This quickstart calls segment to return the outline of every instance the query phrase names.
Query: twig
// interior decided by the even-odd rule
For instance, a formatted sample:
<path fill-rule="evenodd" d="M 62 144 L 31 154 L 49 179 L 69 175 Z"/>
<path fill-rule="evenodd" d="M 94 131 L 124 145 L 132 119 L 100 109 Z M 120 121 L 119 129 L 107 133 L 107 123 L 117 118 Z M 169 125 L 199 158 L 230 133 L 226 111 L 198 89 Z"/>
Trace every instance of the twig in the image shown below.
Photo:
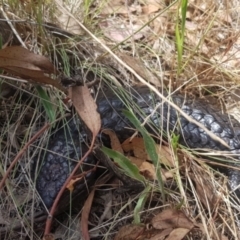
<path fill-rule="evenodd" d="M 25 145 L 21 151 L 20 151 L 12 162 L 8 169 L 7 170 L 3 178 L 0 183 L 0 190 L 4 187 L 5 183 L 5 182 L 11 171 L 15 165 L 22 156 L 25 151 L 26 151 L 29 146 L 30 145 L 44 132 L 48 127 L 49 129 L 50 124 L 48 123 L 44 125 Z"/>

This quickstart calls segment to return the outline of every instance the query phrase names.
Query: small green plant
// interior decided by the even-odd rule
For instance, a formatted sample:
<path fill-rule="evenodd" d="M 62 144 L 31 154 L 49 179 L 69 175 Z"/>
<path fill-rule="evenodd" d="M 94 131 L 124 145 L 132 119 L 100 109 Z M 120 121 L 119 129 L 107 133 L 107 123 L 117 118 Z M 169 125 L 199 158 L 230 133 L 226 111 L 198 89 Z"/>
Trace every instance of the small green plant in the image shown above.
<path fill-rule="evenodd" d="M 182 58 L 183 54 L 184 38 L 185 30 L 186 14 L 187 10 L 188 0 L 181 0 L 181 3 L 179 7 L 179 11 L 177 14 L 178 14 L 176 27 L 175 32 L 176 39 L 176 43 L 178 58 L 178 67 L 177 72 L 178 70 L 178 75 L 181 73 L 182 69 Z M 181 13 L 181 19 L 179 19 L 179 12 L 182 12 Z M 181 23 L 178 22 L 182 21 L 181 22 Z"/>
<path fill-rule="evenodd" d="M 150 191 L 152 187 L 148 184 L 147 186 L 146 183 L 145 178 L 140 174 L 139 170 L 136 165 L 135 165 L 126 157 L 120 153 L 111 149 L 102 146 L 101 150 L 107 155 L 115 161 L 124 171 L 128 176 L 141 182 L 146 186 L 142 193 L 141 193 L 134 210 L 134 221 L 132 221 L 136 224 L 140 224 L 141 223 L 140 218 L 140 213 L 144 207 Z"/>
<path fill-rule="evenodd" d="M 140 213 L 144 207 L 145 203 L 152 188 L 151 184 L 146 184 L 145 178 L 140 174 L 139 169 L 135 165 L 130 162 L 130 160 L 123 155 L 113 150 L 109 149 L 105 147 L 102 147 L 102 151 L 115 161 L 126 173 L 129 176 L 144 183 L 146 187 L 141 194 L 139 198 L 136 206 L 134 210 L 134 223 L 139 225 L 140 221 Z M 161 174 L 161 166 L 159 162 L 159 157 L 156 151 L 155 142 L 144 127 L 142 126 L 140 122 L 137 118 L 132 111 L 123 110 L 124 115 L 128 118 L 135 127 L 141 134 L 143 138 L 145 147 L 147 152 L 151 159 L 154 165 L 156 170 L 156 174 L 162 196 L 163 202 L 165 202 L 164 186 Z"/>
<path fill-rule="evenodd" d="M 145 147 L 147 152 L 155 167 L 156 171 L 157 179 L 159 184 L 160 190 L 162 194 L 163 202 L 165 202 L 165 199 L 164 186 L 161 174 L 161 166 L 159 162 L 159 157 L 156 151 L 155 142 L 151 136 L 149 134 L 146 129 L 142 126 L 140 122 L 137 118 L 132 111 L 123 110 L 124 115 L 128 118 L 135 127 L 141 134 L 143 138 Z"/>

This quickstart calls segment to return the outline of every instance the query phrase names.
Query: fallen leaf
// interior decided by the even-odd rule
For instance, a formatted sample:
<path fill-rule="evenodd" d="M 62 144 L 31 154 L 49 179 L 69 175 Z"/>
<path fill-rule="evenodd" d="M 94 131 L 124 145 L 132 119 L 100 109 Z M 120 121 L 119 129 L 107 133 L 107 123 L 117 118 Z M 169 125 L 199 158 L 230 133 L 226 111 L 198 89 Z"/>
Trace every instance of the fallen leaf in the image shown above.
<path fill-rule="evenodd" d="M 151 160 L 146 151 L 144 143 L 143 138 L 139 137 L 135 137 L 132 139 L 126 139 L 122 144 L 122 149 L 126 152 L 133 152 L 134 156 L 140 159 L 149 160 Z M 171 151 L 167 146 L 161 145 L 156 144 L 156 147 L 157 153 L 160 157 L 160 162 L 167 166 L 172 167 L 176 166 L 172 157 Z"/>
<path fill-rule="evenodd" d="M 45 73 L 40 70 L 33 70 L 16 66 L 15 67 L 11 66 L 12 67 L 2 67 L 4 70 L 10 73 L 20 77 L 25 78 L 28 82 L 32 83 L 43 84 L 51 85 L 63 91 L 66 91 L 58 81 L 51 78 L 45 75 Z"/>
<path fill-rule="evenodd" d="M 220 239 L 223 240 L 228 240 L 230 239 L 226 236 L 221 234 L 220 237 L 221 235 Z"/>
<path fill-rule="evenodd" d="M 135 137 L 132 139 L 127 139 L 122 143 L 122 147 L 125 152 L 133 152 L 133 155 L 137 158 L 147 160 L 147 159 L 150 160 L 146 151 L 144 143 L 143 138 L 139 137 Z"/>
<path fill-rule="evenodd" d="M 163 168 L 161 168 L 161 172 L 163 180 L 164 181 L 166 181 L 168 179 L 173 179 L 174 175 L 172 171 L 167 170 Z"/>
<path fill-rule="evenodd" d="M 165 240 L 167 236 L 171 233 L 173 229 L 171 228 L 167 228 L 169 229 L 165 229 L 159 233 L 158 233 L 154 236 L 149 239 L 150 240 Z"/>
<path fill-rule="evenodd" d="M 152 163 L 148 162 L 144 159 L 143 159 L 136 157 L 132 156 L 128 156 L 128 158 L 131 162 L 137 166 L 140 172 L 146 179 L 151 180 L 157 180 L 156 175 L 156 171 L 154 166 Z M 167 179 L 173 178 L 173 175 L 171 171 L 166 170 L 162 168 L 161 171 L 162 179 L 164 183 Z"/>
<path fill-rule="evenodd" d="M 95 188 L 94 188 L 89 195 L 86 201 L 85 202 L 82 212 L 81 219 L 81 229 L 83 237 L 84 240 L 90 240 L 90 238 L 88 228 L 88 223 L 89 215 L 91 208 L 93 200 L 95 193 Z"/>
<path fill-rule="evenodd" d="M 91 131 L 93 135 L 93 137 L 96 137 L 100 130 L 101 126 L 101 121 L 99 113 L 97 111 L 97 106 L 89 91 L 89 89 L 85 86 L 75 86 L 70 89 L 70 98 L 72 99 L 73 105 L 81 118 L 87 126 Z"/>
<path fill-rule="evenodd" d="M 109 129 L 105 129 L 101 132 L 109 136 L 110 140 L 111 146 L 112 149 L 121 153 L 124 154 L 123 151 L 122 146 L 121 148 L 121 144 L 116 134 L 116 133 Z"/>
<path fill-rule="evenodd" d="M 155 168 L 152 163 L 147 162 L 145 159 L 140 158 L 132 156 L 128 156 L 128 158 L 131 162 L 137 166 L 141 174 L 146 178 L 150 180 L 156 180 L 156 173 Z"/>
<path fill-rule="evenodd" d="M 159 161 L 166 166 L 168 166 L 172 168 L 176 167 L 175 166 L 174 158 L 172 156 L 172 151 L 168 146 L 160 145 L 156 145 L 157 149 L 157 153 L 159 156 Z"/>
<path fill-rule="evenodd" d="M 19 46 L 8 47 L 0 50 L 0 68 L 12 74 L 22 77 L 26 78 L 30 82 L 41 84 L 48 84 L 53 86 L 63 91 L 66 90 L 62 86 L 58 81 L 51 78 L 49 74 L 57 74 L 58 72 L 53 65 L 49 60 L 49 59 L 43 56 L 35 54 L 24 48 Z"/>
<path fill-rule="evenodd" d="M 52 73 L 53 75 L 57 71 L 49 60 L 49 59 L 43 56 L 35 54 L 28 50 L 22 47 L 18 46 L 11 46 L 0 50 L 0 60 L 1 58 L 0 66 L 11 66 L 11 62 L 13 65 L 20 66 L 26 66 L 30 68 L 39 69 L 47 73 Z"/>
<path fill-rule="evenodd" d="M 81 177 L 77 178 L 75 178 L 70 180 L 70 181 L 66 187 L 67 188 L 68 188 L 71 193 L 74 189 L 74 184 L 83 178 Z"/>
<path fill-rule="evenodd" d="M 139 158 L 134 156 L 128 156 L 129 160 L 139 168 L 140 168 L 144 161 L 145 163 L 146 159 Z"/>
<path fill-rule="evenodd" d="M 154 165 L 146 161 L 144 161 L 141 165 L 139 169 L 141 174 L 147 179 L 150 180 L 157 180 L 156 173 L 156 171 Z M 163 179 L 164 182 L 167 179 Z"/>
<path fill-rule="evenodd" d="M 145 230 L 145 226 L 141 225 L 137 225 L 131 224 L 132 225 L 127 225 L 122 227 L 118 232 L 114 238 L 114 240 L 133 240 L 138 239 L 139 236 L 142 236 Z"/>
<path fill-rule="evenodd" d="M 154 217 L 151 222 L 152 222 L 153 227 L 157 229 L 177 228 L 185 228 L 191 230 L 194 226 L 194 225 L 191 220 L 189 220 L 183 212 L 179 210 L 169 209 L 167 209 L 162 212 Z"/>
<path fill-rule="evenodd" d="M 166 239 L 167 240 L 182 240 L 187 234 L 190 230 L 185 228 L 176 228 L 178 229 L 174 229 L 169 235 Z"/>

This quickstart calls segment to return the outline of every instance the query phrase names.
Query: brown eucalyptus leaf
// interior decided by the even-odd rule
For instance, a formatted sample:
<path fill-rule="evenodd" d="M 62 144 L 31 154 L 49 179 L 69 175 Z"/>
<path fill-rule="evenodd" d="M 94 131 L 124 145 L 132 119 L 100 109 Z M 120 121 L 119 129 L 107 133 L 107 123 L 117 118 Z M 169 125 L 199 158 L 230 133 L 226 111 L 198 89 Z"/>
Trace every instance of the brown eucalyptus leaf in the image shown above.
<path fill-rule="evenodd" d="M 55 73 L 56 71 L 53 65 L 49 60 L 49 59 L 43 56 L 33 53 L 30 51 L 22 47 L 18 46 L 11 46 L 0 50 L 0 57 L 1 61 L 0 62 L 0 66 L 5 65 L 11 66 L 12 62 L 15 66 L 17 62 L 19 64 L 16 66 L 22 66 L 33 67 L 37 67 L 45 72 L 50 73 Z"/>
<path fill-rule="evenodd" d="M 132 139 L 126 139 L 122 144 L 122 149 L 126 152 L 133 152 L 134 156 L 140 159 L 149 160 L 151 160 L 147 153 L 143 139 L 144 138 L 139 137 L 135 137 Z M 174 160 L 171 153 L 171 149 L 169 147 L 162 145 L 155 144 L 157 153 L 159 156 L 160 162 L 166 165 L 166 166 L 173 167 L 175 166 Z"/>
<path fill-rule="evenodd" d="M 22 47 L 18 46 L 11 46 L 13 47 L 8 47 L 0 50 L 0 68 L 12 74 L 22 77 L 26 78 L 30 82 L 41 84 L 48 84 L 53 86 L 63 91 L 65 90 L 60 83 L 56 80 L 52 79 L 48 74 L 54 74 L 58 73 L 49 59 L 43 56 L 34 53 Z"/>
<path fill-rule="evenodd" d="M 3 69 L 8 72 L 17 76 L 24 78 L 29 82 L 31 83 L 44 84 L 51 85 L 63 91 L 66 91 L 58 81 L 51 78 L 47 76 L 40 70 L 33 70 L 16 67 L 10 66 L 12 67 L 4 67 Z"/>
<path fill-rule="evenodd" d="M 162 212 L 154 217 L 152 220 L 152 224 L 154 228 L 158 229 L 177 228 L 184 228 L 189 229 L 191 230 L 194 226 L 193 222 L 188 218 L 186 216 L 182 211 L 173 209 L 167 209 Z"/>
<path fill-rule="evenodd" d="M 101 126 L 101 121 L 99 113 L 97 111 L 97 106 L 87 87 L 85 86 L 73 86 L 71 90 L 71 96 L 73 104 L 80 117 L 91 131 L 93 135 L 93 137 L 97 135 L 99 133 Z"/>
<path fill-rule="evenodd" d="M 162 231 L 157 231 L 159 232 L 155 234 L 157 235 L 152 236 L 149 240 L 165 240 L 168 235 L 172 232 L 172 228 L 167 228 L 169 229 L 165 229 Z"/>
<path fill-rule="evenodd" d="M 176 228 L 178 229 L 174 229 L 169 235 L 166 239 L 167 240 L 181 240 L 188 234 L 190 230 L 185 228 Z"/>
<path fill-rule="evenodd" d="M 111 144 L 111 148 L 114 150 L 119 152 L 120 153 L 124 154 L 123 150 L 121 146 L 121 144 L 115 132 L 114 132 L 110 129 L 105 129 L 104 128 L 103 133 L 109 136 Z"/>
<path fill-rule="evenodd" d="M 127 240 L 142 239 L 138 237 L 143 235 L 146 229 L 144 225 L 138 225 L 130 224 L 122 227 L 116 235 L 114 239 L 115 240 Z"/>

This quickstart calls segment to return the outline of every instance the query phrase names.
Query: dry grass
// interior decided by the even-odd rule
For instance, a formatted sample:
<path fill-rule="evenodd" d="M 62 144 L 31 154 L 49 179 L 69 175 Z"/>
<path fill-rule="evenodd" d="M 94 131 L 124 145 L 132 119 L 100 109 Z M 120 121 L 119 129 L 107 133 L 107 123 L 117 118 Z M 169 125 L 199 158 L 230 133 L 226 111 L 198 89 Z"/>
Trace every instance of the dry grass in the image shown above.
<path fill-rule="evenodd" d="M 78 71 L 86 81 L 100 80 L 115 85 L 132 86 L 139 84 L 139 80 L 145 80 L 158 87 L 163 85 L 172 91 L 177 89 L 182 93 L 201 98 L 212 97 L 231 114 L 238 116 L 239 66 L 239 12 L 240 4 L 238 0 L 222 1 L 195 0 L 188 3 L 185 37 L 181 66 L 179 66 L 176 49 L 175 28 L 178 17 L 178 2 L 173 2 L 169 8 L 168 1 L 124 1 L 120 0 L 110 1 L 69 1 L 64 4 L 58 1 L 36 3 L 26 1 L 16 2 L 8 0 L 8 17 L 15 20 L 12 26 L 4 25 L 12 35 L 13 43 L 18 42 L 17 38 L 21 40 L 20 44 L 37 53 L 48 55 L 65 75 L 73 75 L 75 65 L 85 70 Z M 172 158 L 179 161 L 179 170 L 175 170 L 177 178 L 166 182 L 167 200 L 163 205 L 160 194 L 154 194 L 141 215 L 143 222 L 148 223 L 155 214 L 168 207 L 181 209 L 193 221 L 197 224 L 203 235 L 200 239 L 239 239 L 239 200 L 229 195 L 225 177 L 206 165 L 207 159 L 202 153 L 194 154 L 185 149 L 176 150 L 172 149 Z M 47 117 L 43 116 L 36 92 L 32 87 L 15 79 L 10 81 L 1 76 L 0 86 L 5 88 L 6 95 L 0 99 L 1 155 L 1 173 L 5 172 L 11 160 L 37 130 Z M 1 192 L 0 199 L 1 205 L 0 224 L 9 229 L 14 226 L 13 221 L 22 221 L 18 226 L 18 231 L 12 231 L 13 235 L 6 239 L 40 239 L 41 231 L 34 230 L 33 214 L 39 211 L 38 205 L 26 204 L 28 209 L 22 209 L 22 202 L 34 201 L 38 198 L 29 186 L 34 187 L 29 175 L 30 161 L 47 139 L 47 132 L 36 145 L 36 153 L 32 154 L 31 148 L 9 179 L 7 186 L 10 197 Z M 121 226 L 131 222 L 135 205 L 138 198 L 130 194 L 119 195 L 117 190 L 100 190 L 94 202 L 90 222 L 92 239 L 111 239 Z M 71 215 L 60 220 L 61 224 L 55 231 L 55 238 L 70 239 L 81 239 L 78 227 L 79 216 Z M 68 108 L 60 103 L 61 94 L 52 89 L 48 89 L 57 112 L 63 113 Z M 28 100 L 18 96 L 26 91 L 31 92 L 32 98 Z M 50 27 L 45 22 L 58 24 L 63 31 L 54 26 Z M 185 239 L 197 239 L 196 237 L 188 235 Z M 110 212 L 103 212 L 108 206 Z M 8 40 L 4 31 L 4 41 Z M 32 108 L 32 100 L 36 107 Z M 5 85 L 6 82 L 13 86 Z M 114 207 L 109 207 L 108 202 Z M 23 99 L 20 103 L 18 99 Z M 101 219 L 102 214 L 105 218 Z"/>

